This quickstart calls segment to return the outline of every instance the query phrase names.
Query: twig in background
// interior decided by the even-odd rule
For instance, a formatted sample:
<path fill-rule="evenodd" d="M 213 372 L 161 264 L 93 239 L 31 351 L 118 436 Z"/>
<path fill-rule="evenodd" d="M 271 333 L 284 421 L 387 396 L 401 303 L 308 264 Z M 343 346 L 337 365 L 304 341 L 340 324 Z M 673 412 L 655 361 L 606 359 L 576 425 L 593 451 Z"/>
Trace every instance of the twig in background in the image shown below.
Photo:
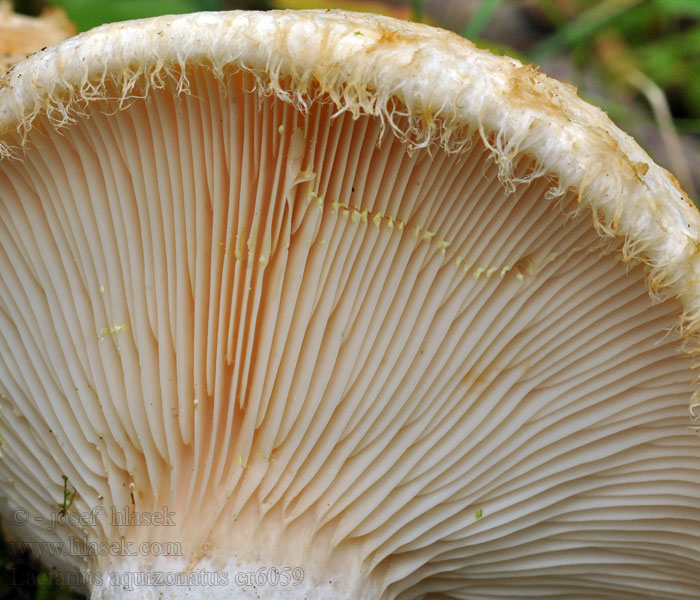
<path fill-rule="evenodd" d="M 646 75 L 638 69 L 633 68 L 625 71 L 625 77 L 628 83 L 638 90 L 646 99 L 650 106 L 665 146 L 670 168 L 674 173 L 685 191 L 693 198 L 697 198 L 697 189 L 694 183 L 690 167 L 683 149 L 682 143 L 677 132 L 666 96 L 662 89 Z"/>
<path fill-rule="evenodd" d="M 691 197 L 697 201 L 697 191 L 689 163 L 675 125 L 667 98 L 662 88 L 638 67 L 634 56 L 618 36 L 612 33 L 599 38 L 595 48 L 600 63 L 613 77 L 615 81 L 631 87 L 636 93 L 641 93 L 650 106 L 655 123 L 662 139 L 670 170 L 673 171 L 680 184 Z"/>

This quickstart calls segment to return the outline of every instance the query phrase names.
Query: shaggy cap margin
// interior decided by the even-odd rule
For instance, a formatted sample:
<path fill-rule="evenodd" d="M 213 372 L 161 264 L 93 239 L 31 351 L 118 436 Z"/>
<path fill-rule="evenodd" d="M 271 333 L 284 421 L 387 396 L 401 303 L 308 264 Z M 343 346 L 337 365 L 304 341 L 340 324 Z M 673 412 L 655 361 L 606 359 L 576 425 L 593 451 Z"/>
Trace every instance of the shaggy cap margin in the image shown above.
<path fill-rule="evenodd" d="M 554 181 L 547 195 L 550 201 L 571 189 L 591 212 L 601 234 L 624 239 L 623 259 L 641 262 L 648 268 L 648 284 L 653 295 L 679 297 L 684 308 L 679 327 L 694 353 L 700 348 L 700 214 L 672 175 L 654 163 L 632 138 L 617 128 L 601 110 L 582 101 L 572 86 L 560 83 L 511 58 L 496 57 L 454 33 L 390 18 L 327 10 L 208 13 L 163 17 L 102 26 L 32 56 L 9 71 L 0 82 L 0 157 L 16 156 L 17 131 L 22 138 L 40 113 L 46 113 L 55 125 L 67 124 L 85 101 L 103 100 L 118 88 L 122 104 L 175 76 L 183 93 L 188 92 L 187 66 L 202 65 L 222 78 L 225 72 L 244 70 L 254 74 L 261 89 L 304 108 L 312 99 L 329 98 L 341 112 L 376 115 L 401 138 L 418 147 L 437 144 L 449 151 L 459 151 L 477 130 L 498 161 L 501 180 L 508 190 L 523 180 L 513 177 L 514 166 L 524 156 L 538 163 L 529 178 L 546 174 Z M 698 394 L 691 400 L 691 409 L 700 404 Z"/>

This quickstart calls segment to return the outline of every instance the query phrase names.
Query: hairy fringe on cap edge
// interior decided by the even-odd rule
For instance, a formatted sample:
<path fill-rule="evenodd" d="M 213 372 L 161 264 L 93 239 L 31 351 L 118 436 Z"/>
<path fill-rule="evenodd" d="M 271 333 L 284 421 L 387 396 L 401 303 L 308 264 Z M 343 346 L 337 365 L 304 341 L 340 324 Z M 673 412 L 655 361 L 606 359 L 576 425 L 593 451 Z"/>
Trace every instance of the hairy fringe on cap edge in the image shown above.
<path fill-rule="evenodd" d="M 241 54 L 196 60 L 184 55 L 167 58 L 140 49 L 145 55 L 136 67 L 133 61 L 116 72 L 106 67 L 85 66 L 80 77 L 65 78 L 59 66 L 52 65 L 57 76 L 49 81 L 33 82 L 36 89 L 32 102 L 26 101 L 27 94 L 12 94 L 23 76 L 31 77 L 36 63 L 61 60 L 49 56 L 56 48 L 38 53 L 6 73 L 0 81 L 0 137 L 0 159 L 20 159 L 35 120 L 42 114 L 56 130 L 69 125 L 84 114 L 84 107 L 91 102 L 116 101 L 115 112 L 125 108 L 134 100 L 147 98 L 151 90 L 172 85 L 178 95 L 191 93 L 187 72 L 194 67 L 208 70 L 224 88 L 229 76 L 242 72 L 253 76 L 254 90 L 264 96 L 274 96 L 304 112 L 315 102 L 333 103 L 337 115 L 350 111 L 354 119 L 366 114 L 380 118 L 383 133 L 389 131 L 413 150 L 423 148 L 458 153 L 467 150 L 476 133 L 492 153 L 499 170 L 499 178 L 507 193 L 544 175 L 553 179 L 545 198 L 553 203 L 569 192 L 591 213 L 593 226 L 602 237 L 621 241 L 622 262 L 644 265 L 651 297 L 656 303 L 670 297 L 680 298 L 683 308 L 677 328 L 684 341 L 683 350 L 693 355 L 700 355 L 700 264 L 700 216 L 695 210 L 687 231 L 664 218 L 669 206 L 647 184 L 647 171 L 656 179 L 673 178 L 649 159 L 649 164 L 634 159 L 647 156 L 605 117 L 599 127 L 573 122 L 571 113 L 581 105 L 597 111 L 574 96 L 575 91 L 511 59 L 492 58 L 503 62 L 517 80 L 517 91 L 504 103 L 528 108 L 516 118 L 508 118 L 506 109 L 492 111 L 488 102 L 483 102 L 470 122 L 465 116 L 463 106 L 474 108 L 474 102 L 466 99 L 473 90 L 437 101 L 431 97 L 408 96 L 394 80 L 381 85 L 364 78 L 365 73 L 349 73 L 343 64 L 320 68 L 299 64 L 276 42 L 269 49 L 264 67 L 248 62 Z M 566 110 L 565 118 L 576 127 L 586 127 L 588 145 L 579 165 L 560 160 L 561 146 L 551 142 L 551 109 L 535 107 L 536 101 L 547 102 Z M 323 18 L 315 11 L 296 11 L 315 17 L 317 21 L 338 19 L 351 30 L 362 26 L 362 34 L 373 33 L 373 19 L 339 12 Z M 689 401 L 692 418 L 700 418 L 700 388 Z M 525 158 L 535 165 L 524 175 L 517 175 L 516 164 Z M 377 17 L 378 28 L 395 27 L 395 20 Z M 421 26 L 402 23 L 396 30 L 426 29 Z M 95 36 L 113 26 L 107 25 L 85 35 Z M 658 251 L 668 245 L 670 236 L 674 244 L 673 252 Z M 615 159 L 618 168 L 612 170 L 604 159 Z M 678 188 L 682 202 L 690 203 L 686 195 Z M 689 217 L 688 212 L 673 205 L 677 212 Z M 638 155 L 631 159 L 630 147 Z M 472 48 L 482 59 L 484 53 Z M 641 213 L 643 224 L 636 223 Z"/>

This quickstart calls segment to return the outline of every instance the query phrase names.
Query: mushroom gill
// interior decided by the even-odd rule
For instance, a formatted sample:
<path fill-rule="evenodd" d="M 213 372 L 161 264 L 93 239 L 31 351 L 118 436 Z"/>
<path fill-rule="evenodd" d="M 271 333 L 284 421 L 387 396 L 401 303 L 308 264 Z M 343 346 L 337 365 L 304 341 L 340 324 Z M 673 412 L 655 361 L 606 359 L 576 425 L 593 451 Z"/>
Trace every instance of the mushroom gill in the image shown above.
<path fill-rule="evenodd" d="M 650 202 L 643 191 L 671 190 L 667 175 L 654 165 L 630 174 L 641 151 L 604 120 L 593 133 L 580 100 L 581 127 L 566 130 L 534 101 L 542 85 L 558 86 L 504 59 L 488 58 L 452 35 L 380 18 L 304 12 L 274 14 L 173 17 L 102 28 L 19 65 L 15 78 L 38 66 L 50 73 L 69 53 L 76 61 L 101 39 L 131 71 L 113 68 L 106 57 L 69 67 L 64 82 L 31 96 L 16 78 L 0 94 L 5 113 L 0 140 L 8 156 L 0 164 L 0 511 L 22 537 L 60 549 L 45 560 L 60 573 L 78 572 L 95 598 L 139 597 L 164 592 L 170 597 L 419 598 L 543 598 L 694 599 L 700 582 L 700 445 L 687 408 L 697 388 L 693 363 L 695 294 L 682 268 L 694 269 L 681 241 L 700 232 L 698 213 L 676 197 Z M 504 123 L 472 106 L 472 88 L 451 83 L 463 109 L 436 106 L 422 78 L 438 55 L 446 62 L 458 51 L 474 56 L 466 70 L 490 68 L 482 93 L 501 99 Z M 414 47 L 414 61 L 401 69 L 402 84 L 369 79 L 360 91 L 357 54 L 383 43 L 382 65 Z M 330 33 L 349 63 L 314 78 L 323 36 Z M 224 60 L 205 40 L 221 38 L 233 54 Z M 281 62 L 259 67 L 266 49 Z M 583 156 L 577 166 L 559 147 Z"/>

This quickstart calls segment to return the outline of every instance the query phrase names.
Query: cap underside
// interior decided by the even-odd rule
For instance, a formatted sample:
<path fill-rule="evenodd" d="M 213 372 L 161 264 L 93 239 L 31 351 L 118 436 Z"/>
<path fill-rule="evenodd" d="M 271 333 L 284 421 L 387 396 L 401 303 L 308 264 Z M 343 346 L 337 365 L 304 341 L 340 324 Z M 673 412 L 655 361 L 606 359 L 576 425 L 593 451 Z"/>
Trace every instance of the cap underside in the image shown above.
<path fill-rule="evenodd" d="M 106 99 L 86 103 L 76 121 L 56 131 L 43 116 L 36 117 L 21 160 L 5 160 L 0 171 L 0 429 L 3 439 L 0 475 L 6 505 L 45 515 L 60 506 L 66 475 L 79 512 L 100 505 L 151 511 L 167 506 L 177 515 L 174 529 L 112 527 L 103 513 L 87 539 L 182 539 L 186 555 L 245 564 L 304 564 L 310 578 L 335 573 L 348 596 L 418 598 L 431 592 L 446 598 L 698 598 L 700 454 L 687 409 L 695 378 L 676 329 L 682 306 L 674 298 L 652 304 L 641 265 L 621 262 L 620 244 L 601 237 L 572 193 L 552 201 L 556 179 L 522 157 L 514 172 L 527 182 L 506 193 L 493 155 L 476 132 L 468 149 L 452 154 L 436 147 L 412 149 L 371 116 L 354 117 L 318 97 L 306 111 L 256 88 L 253 76 L 229 72 L 219 82 L 206 68 L 190 68 L 188 93 L 178 93 L 176 80 L 120 106 Z M 119 558 L 67 559 L 65 563 L 99 571 L 119 565 Z M 27 527 L 43 540 L 86 535 L 76 526 L 49 533 L 35 524 Z"/>

